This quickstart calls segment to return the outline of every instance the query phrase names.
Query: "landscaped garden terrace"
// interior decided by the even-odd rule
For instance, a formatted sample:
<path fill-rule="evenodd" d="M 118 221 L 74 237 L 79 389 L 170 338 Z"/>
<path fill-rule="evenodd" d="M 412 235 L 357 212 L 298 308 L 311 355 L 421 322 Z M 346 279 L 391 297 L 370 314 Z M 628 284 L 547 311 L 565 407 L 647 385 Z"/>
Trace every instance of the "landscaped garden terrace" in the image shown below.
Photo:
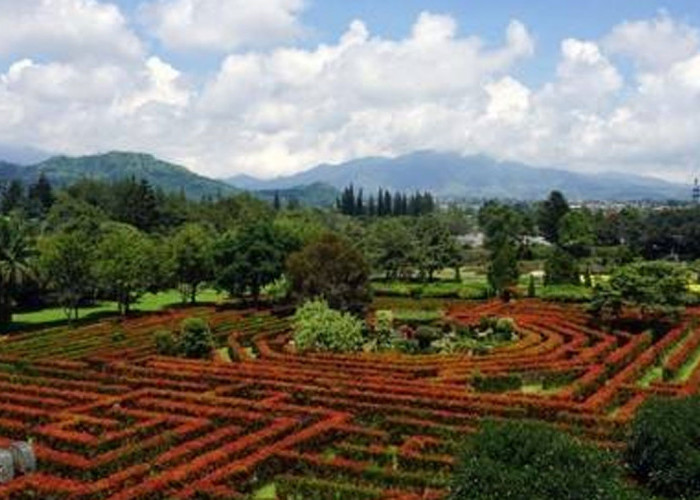
<path fill-rule="evenodd" d="M 123 320 L 110 319 L 73 329 L 65 326 L 8 336 L 0 341 L 0 447 L 18 439 L 33 439 L 40 471 L 0 486 L 0 498 L 141 499 L 176 498 L 354 498 L 435 499 L 447 496 L 460 441 L 480 427 L 484 416 L 500 421 L 534 420 L 550 423 L 604 449 L 621 449 L 628 423 L 640 405 L 653 396 L 684 396 L 699 392 L 700 329 L 695 326 L 700 309 L 687 308 L 678 324 L 662 335 L 635 334 L 597 329 L 582 308 L 524 299 L 514 302 L 376 298 L 367 323 L 391 320 L 396 333 L 385 349 L 364 346 L 355 353 L 301 352 L 295 347 L 290 317 L 273 310 L 202 307 L 168 310 Z M 177 330 L 185 318 L 200 317 L 210 326 L 216 347 L 213 359 L 197 360 L 157 354 L 154 332 Z"/>

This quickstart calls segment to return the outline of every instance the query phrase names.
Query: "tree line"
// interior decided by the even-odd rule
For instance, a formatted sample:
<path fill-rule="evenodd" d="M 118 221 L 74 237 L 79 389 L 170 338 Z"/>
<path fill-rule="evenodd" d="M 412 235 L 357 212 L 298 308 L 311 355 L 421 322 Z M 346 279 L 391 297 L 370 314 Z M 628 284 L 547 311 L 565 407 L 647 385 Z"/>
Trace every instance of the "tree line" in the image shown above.
<path fill-rule="evenodd" d="M 430 192 L 416 192 L 410 195 L 400 192 L 396 192 L 392 195 L 390 191 L 379 188 L 376 197 L 372 194 L 365 200 L 363 189 L 356 190 L 352 184 L 344 189 L 336 201 L 336 207 L 339 212 L 345 215 L 378 217 L 393 216 L 418 216 L 430 214 L 436 210 L 435 200 Z"/>

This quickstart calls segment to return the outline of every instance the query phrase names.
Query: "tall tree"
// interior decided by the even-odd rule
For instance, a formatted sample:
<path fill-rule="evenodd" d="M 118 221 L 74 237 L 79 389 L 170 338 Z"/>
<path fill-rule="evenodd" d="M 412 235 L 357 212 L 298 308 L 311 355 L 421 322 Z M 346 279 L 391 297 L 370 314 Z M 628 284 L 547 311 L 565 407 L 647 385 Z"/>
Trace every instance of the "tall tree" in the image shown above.
<path fill-rule="evenodd" d="M 35 252 L 31 239 L 28 227 L 15 218 L 0 217 L 0 326 L 12 321 L 12 303 L 19 286 L 34 275 L 32 263 Z"/>
<path fill-rule="evenodd" d="M 120 313 L 124 315 L 129 313 L 132 305 L 143 294 L 159 282 L 161 269 L 157 250 L 152 241 L 137 229 L 130 225 L 111 223 L 105 226 L 103 235 L 98 245 L 94 271 L 101 288 L 117 301 Z"/>
<path fill-rule="evenodd" d="M 183 302 L 189 299 L 190 303 L 195 304 L 198 289 L 202 283 L 212 278 L 214 269 L 213 252 L 213 239 L 208 230 L 199 224 L 187 224 L 179 229 L 170 240 L 170 253 L 172 261 L 171 268 L 181 291 Z"/>
<path fill-rule="evenodd" d="M 28 198 L 30 213 L 35 216 L 42 217 L 46 215 L 55 201 L 52 185 L 42 171 L 36 183 L 30 186 L 28 192 Z"/>
<path fill-rule="evenodd" d="M 506 301 L 510 299 L 510 288 L 516 285 L 518 280 L 519 274 L 517 255 L 517 248 L 512 241 L 505 241 L 492 252 L 487 274 L 489 284 L 496 294 Z"/>
<path fill-rule="evenodd" d="M 559 228 L 560 220 L 567 214 L 570 209 L 567 201 L 562 193 L 558 191 L 552 191 L 547 199 L 541 204 L 538 216 L 538 223 L 543 236 L 550 242 L 554 244 L 559 243 Z"/>
<path fill-rule="evenodd" d="M 214 254 L 215 258 L 217 282 L 219 286 L 234 296 L 244 296 L 247 292 L 251 295 L 254 301 L 258 301 L 261 289 L 266 285 L 275 281 L 282 275 L 285 259 L 290 252 L 298 246 L 297 240 L 268 222 L 262 222 L 247 226 L 234 233 L 226 233 L 216 244 Z"/>
<path fill-rule="evenodd" d="M 89 235 L 80 231 L 62 232 L 47 237 L 39 241 L 40 256 L 39 261 L 42 271 L 49 281 L 50 286 L 55 290 L 69 320 L 78 319 L 80 302 L 94 289 L 94 277 L 92 271 L 94 256 L 94 249 Z"/>
<path fill-rule="evenodd" d="M 14 179 L 6 186 L 3 192 L 2 200 L 0 200 L 0 213 L 5 215 L 15 210 L 23 208 L 25 201 L 25 191 L 23 183 L 19 179 Z"/>
<path fill-rule="evenodd" d="M 321 297 L 333 308 L 358 312 L 363 311 L 372 298 L 369 283 L 369 267 L 361 253 L 348 241 L 333 233 L 328 233 L 289 257 L 286 268 L 293 295 L 299 300 Z"/>

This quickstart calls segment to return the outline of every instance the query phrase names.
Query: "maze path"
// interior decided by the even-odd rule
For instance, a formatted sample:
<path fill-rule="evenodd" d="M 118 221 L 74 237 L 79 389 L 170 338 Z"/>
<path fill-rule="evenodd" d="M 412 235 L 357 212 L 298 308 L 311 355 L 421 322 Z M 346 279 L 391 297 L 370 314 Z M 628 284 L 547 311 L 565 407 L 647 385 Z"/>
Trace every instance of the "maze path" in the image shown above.
<path fill-rule="evenodd" d="M 274 484 L 279 497 L 295 493 L 304 498 L 443 498 L 446 492 L 456 447 L 463 436 L 477 429 L 481 417 L 541 419 L 610 447 L 619 442 L 621 429 L 645 399 L 654 394 L 679 395 L 698 392 L 700 369 L 695 368 L 682 380 L 676 374 L 692 360 L 700 344 L 700 331 L 693 327 L 700 310 L 689 310 L 684 323 L 653 344 L 649 336 L 615 335 L 591 328 L 580 310 L 524 301 L 513 305 L 452 303 L 449 315 L 455 322 L 472 323 L 485 313 L 514 317 L 521 333 L 519 340 L 481 356 L 458 355 L 330 354 L 295 355 L 287 350 L 287 322 L 264 312 L 199 310 L 195 313 L 209 318 L 220 342 L 228 342 L 237 362 L 186 360 L 156 356 L 152 347 L 152 332 L 177 325 L 184 313 L 176 312 L 70 330 L 54 330 L 17 336 L 0 344 L 0 445 L 30 437 L 34 438 L 41 472 L 0 486 L 0 499 L 23 497 L 87 499 L 246 498 L 264 485 Z M 478 393 L 467 388 L 475 370 L 482 374 L 567 375 L 572 382 L 553 393 Z M 663 357 L 669 376 L 645 386 L 636 382 Z M 124 341 L 112 341 L 111 332 L 117 327 L 125 333 Z"/>

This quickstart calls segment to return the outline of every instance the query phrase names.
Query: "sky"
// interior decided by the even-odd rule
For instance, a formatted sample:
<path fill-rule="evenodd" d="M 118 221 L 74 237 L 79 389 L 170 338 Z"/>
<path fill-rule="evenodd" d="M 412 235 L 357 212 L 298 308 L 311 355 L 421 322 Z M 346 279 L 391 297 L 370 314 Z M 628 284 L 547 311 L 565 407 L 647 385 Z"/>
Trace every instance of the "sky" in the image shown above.
<path fill-rule="evenodd" d="M 687 182 L 700 173 L 700 3 L 695 0 L 589 0 L 582 2 L 535 0 L 0 0 L 0 146 L 29 147 L 53 153 L 76 155 L 122 150 L 148 152 L 210 176 L 225 177 L 243 173 L 266 178 L 295 173 L 322 163 L 336 163 L 367 156 L 393 156 L 429 149 L 587 172 L 614 170 Z"/>

